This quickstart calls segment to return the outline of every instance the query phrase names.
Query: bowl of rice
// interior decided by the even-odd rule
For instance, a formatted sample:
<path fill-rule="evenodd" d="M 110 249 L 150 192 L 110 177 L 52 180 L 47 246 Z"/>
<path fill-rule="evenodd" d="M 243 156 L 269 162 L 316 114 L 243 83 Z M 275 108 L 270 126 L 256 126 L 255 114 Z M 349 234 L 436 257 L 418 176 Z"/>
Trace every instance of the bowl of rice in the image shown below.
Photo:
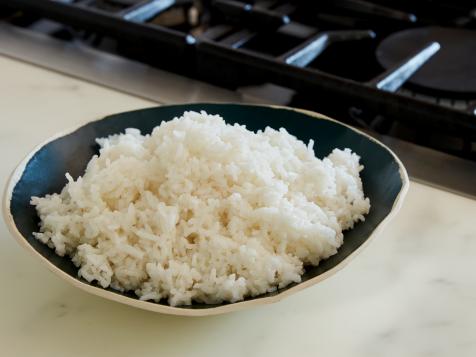
<path fill-rule="evenodd" d="M 165 106 L 112 115 L 51 138 L 32 151 L 15 169 L 5 190 L 3 211 L 6 222 L 17 241 L 63 279 L 81 289 L 108 299 L 155 312 L 191 316 L 212 315 L 277 301 L 325 279 L 340 269 L 368 243 L 398 211 L 408 188 L 407 172 L 399 159 L 386 146 L 362 132 L 316 113 L 290 108 L 251 105 L 198 103 L 193 104 Z"/>

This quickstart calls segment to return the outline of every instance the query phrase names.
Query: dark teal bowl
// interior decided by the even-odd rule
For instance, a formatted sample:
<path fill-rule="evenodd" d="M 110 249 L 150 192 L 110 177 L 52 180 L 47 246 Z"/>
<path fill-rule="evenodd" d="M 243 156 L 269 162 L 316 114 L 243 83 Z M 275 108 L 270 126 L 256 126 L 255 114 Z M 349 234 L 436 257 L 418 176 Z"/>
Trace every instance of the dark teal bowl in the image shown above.
<path fill-rule="evenodd" d="M 69 133 L 57 135 L 33 151 L 15 170 L 6 189 L 4 204 L 5 219 L 11 231 L 20 243 L 47 264 L 50 269 L 74 285 L 97 295 L 141 308 L 165 313 L 196 316 L 221 313 L 253 305 L 277 301 L 283 297 L 324 279 L 343 266 L 399 209 L 408 187 L 408 179 L 406 171 L 399 159 L 383 144 L 363 133 L 319 114 L 288 108 L 231 104 L 187 104 L 153 108 L 117 114 L 87 124 Z M 201 304 L 179 307 L 169 307 L 166 302 L 160 303 L 141 301 L 132 293 L 124 293 L 90 284 L 77 276 L 77 269 L 68 257 L 60 257 L 51 249 L 34 238 L 32 233 L 38 230 L 39 219 L 33 206 L 29 204 L 31 196 L 43 196 L 49 193 L 59 192 L 66 183 L 65 173 L 69 172 L 74 178 L 82 175 L 90 158 L 98 152 L 95 138 L 122 132 L 129 127 L 139 128 L 142 133 L 148 133 L 163 120 L 169 120 L 189 110 L 197 111 L 204 110 L 211 114 L 220 114 L 227 122 L 245 124 L 249 130 L 263 129 L 268 126 L 277 129 L 283 126 L 290 133 L 306 142 L 312 139 L 316 142 L 315 151 L 317 157 L 327 156 L 334 148 L 349 148 L 361 156 L 361 161 L 365 168 L 361 174 L 365 194 L 370 198 L 371 209 L 364 222 L 358 224 L 344 235 L 344 243 L 337 254 L 323 261 L 316 267 L 308 267 L 299 284 L 293 284 L 274 292 L 231 304 L 207 305 Z"/>

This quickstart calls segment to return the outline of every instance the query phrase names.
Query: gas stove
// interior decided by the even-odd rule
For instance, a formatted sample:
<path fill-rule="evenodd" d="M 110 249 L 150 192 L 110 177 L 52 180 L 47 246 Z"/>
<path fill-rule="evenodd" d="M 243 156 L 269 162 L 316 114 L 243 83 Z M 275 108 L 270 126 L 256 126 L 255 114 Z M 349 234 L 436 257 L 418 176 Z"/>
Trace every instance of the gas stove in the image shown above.
<path fill-rule="evenodd" d="M 94 49 L 132 59 L 159 68 L 237 91 L 247 90 L 263 96 L 267 101 L 316 110 L 339 120 L 379 133 L 399 138 L 465 158 L 476 159 L 476 5 L 471 1 L 427 0 L 374 1 L 354 0 L 292 1 L 259 0 L 246 2 L 219 0 L 212 1 L 157 0 L 3 0 L 0 4 L 1 20 L 12 26 L 48 36 L 66 43 L 77 42 Z"/>

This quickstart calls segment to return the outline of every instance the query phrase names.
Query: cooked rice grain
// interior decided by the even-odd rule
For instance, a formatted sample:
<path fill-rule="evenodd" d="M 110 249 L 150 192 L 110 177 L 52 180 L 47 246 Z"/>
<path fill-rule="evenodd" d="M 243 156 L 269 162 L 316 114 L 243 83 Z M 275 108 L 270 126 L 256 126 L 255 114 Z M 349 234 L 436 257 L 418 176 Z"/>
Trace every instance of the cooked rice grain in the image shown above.
<path fill-rule="evenodd" d="M 127 129 L 124 134 L 97 139 L 100 149 L 99 154 L 91 159 L 83 176 L 75 180 L 67 173 L 68 182 L 61 193 L 31 198 L 41 219 L 40 230 L 34 237 L 52 248 L 61 256 L 68 254 L 79 268 L 78 275 L 90 282 L 122 291 L 133 290 L 143 300 L 168 299 L 169 305 L 188 305 L 194 301 L 207 303 L 234 302 L 275 290 L 301 280 L 305 265 L 317 265 L 322 260 L 336 253 L 343 242 L 343 230 L 350 229 L 368 213 L 370 205 L 363 192 L 359 173 L 363 168 L 359 163 L 359 156 L 347 149 L 336 149 L 327 157 L 321 160 L 315 157 L 312 139 L 307 146 L 282 128 L 278 131 L 270 128 L 254 133 L 237 124 L 229 126 L 220 116 L 186 111 L 183 116 L 161 124 L 149 135 L 141 135 L 138 129 Z"/>

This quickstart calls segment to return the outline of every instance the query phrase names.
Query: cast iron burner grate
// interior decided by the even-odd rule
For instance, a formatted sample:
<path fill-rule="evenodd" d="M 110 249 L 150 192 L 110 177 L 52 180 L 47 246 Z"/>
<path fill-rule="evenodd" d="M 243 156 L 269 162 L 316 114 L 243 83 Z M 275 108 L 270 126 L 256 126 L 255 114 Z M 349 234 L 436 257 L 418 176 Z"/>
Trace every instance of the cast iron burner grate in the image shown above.
<path fill-rule="evenodd" d="M 0 5 L 4 19 L 16 25 L 33 29 L 64 40 L 79 39 L 93 46 L 189 76 L 231 88 L 270 83 L 294 90 L 289 104 L 317 110 L 345 121 L 476 160 L 476 129 L 474 80 L 476 68 L 473 63 L 462 59 L 475 49 L 469 46 L 476 35 L 476 6 L 471 1 L 429 0 L 414 1 L 352 0 L 290 1 L 260 0 L 247 2 L 219 0 L 3 0 Z M 464 34 L 465 42 L 459 43 L 457 34 Z"/>

